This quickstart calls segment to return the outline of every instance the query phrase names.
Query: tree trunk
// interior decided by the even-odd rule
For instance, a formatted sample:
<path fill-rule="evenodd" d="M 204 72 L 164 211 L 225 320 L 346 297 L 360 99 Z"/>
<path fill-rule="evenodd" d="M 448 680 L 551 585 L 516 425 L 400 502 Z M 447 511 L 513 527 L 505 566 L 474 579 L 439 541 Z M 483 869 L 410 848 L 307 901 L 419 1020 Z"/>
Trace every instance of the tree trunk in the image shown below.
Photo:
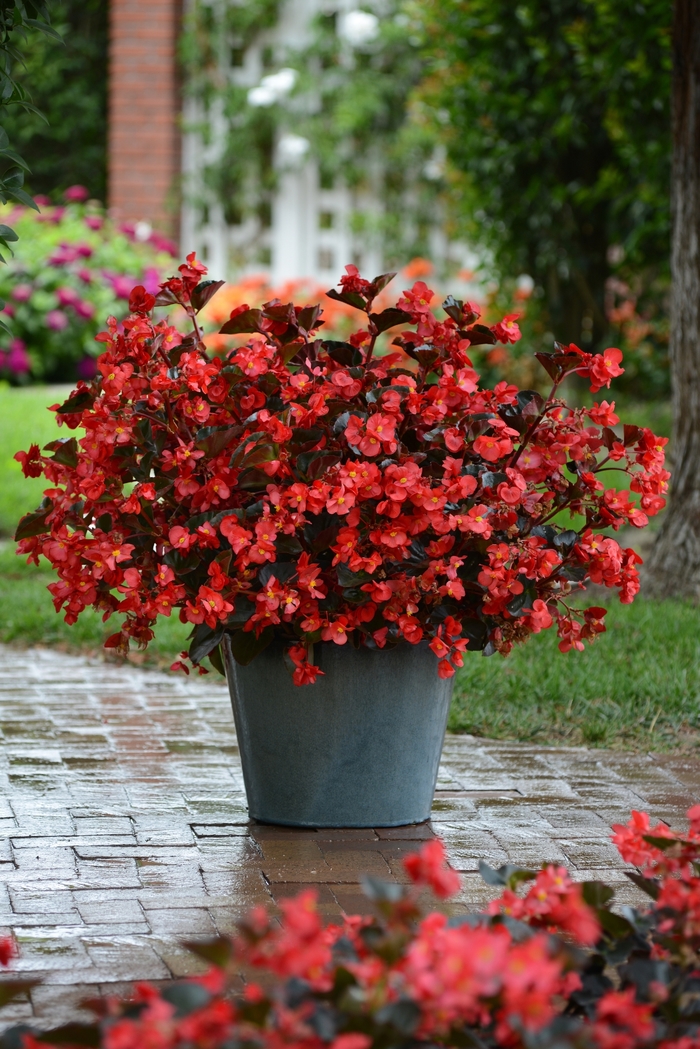
<path fill-rule="evenodd" d="M 676 0 L 674 14 L 672 111 L 673 145 L 671 194 L 673 219 L 671 255 L 672 277 L 670 359 L 673 394 L 673 449 L 671 491 L 668 509 L 645 573 L 645 592 L 660 597 L 666 596 L 700 598 L 700 7 L 697 0 Z"/>

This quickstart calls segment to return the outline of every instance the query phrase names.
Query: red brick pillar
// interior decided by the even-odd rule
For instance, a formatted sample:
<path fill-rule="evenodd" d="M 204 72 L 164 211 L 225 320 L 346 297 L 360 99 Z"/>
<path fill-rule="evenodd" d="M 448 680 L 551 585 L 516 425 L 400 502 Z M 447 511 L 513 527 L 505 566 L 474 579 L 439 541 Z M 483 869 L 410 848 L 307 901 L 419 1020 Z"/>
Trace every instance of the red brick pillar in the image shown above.
<path fill-rule="evenodd" d="M 178 196 L 181 155 L 179 127 L 180 98 L 176 54 L 177 37 L 180 29 L 180 0 L 110 0 L 109 191 L 109 206 L 117 220 L 144 220 L 173 237 L 177 234 L 179 205 Z"/>

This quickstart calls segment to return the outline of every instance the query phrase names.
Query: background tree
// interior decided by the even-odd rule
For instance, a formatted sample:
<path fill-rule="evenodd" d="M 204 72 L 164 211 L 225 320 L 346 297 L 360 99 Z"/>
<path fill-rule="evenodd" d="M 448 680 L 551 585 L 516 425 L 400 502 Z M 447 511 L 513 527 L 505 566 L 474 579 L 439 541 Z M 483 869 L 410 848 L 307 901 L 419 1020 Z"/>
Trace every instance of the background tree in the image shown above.
<path fill-rule="evenodd" d="M 676 0 L 673 31 L 673 89 L 672 96 L 673 136 L 672 187 L 673 221 L 671 264 L 672 279 L 670 357 L 673 395 L 673 472 L 670 504 L 647 567 L 647 590 L 659 596 L 700 597 L 700 165 L 700 11 L 695 0 Z"/>
<path fill-rule="evenodd" d="M 424 33 L 424 55 L 428 72 L 419 94 L 423 104 L 432 108 L 455 174 L 454 197 L 472 239 L 489 246 L 500 273 L 528 272 L 542 289 L 552 331 L 561 340 L 599 344 L 608 327 L 604 308 L 605 286 L 612 264 L 625 254 L 631 265 L 658 271 L 665 267 L 668 251 L 670 9 L 667 0 L 521 0 L 516 6 L 508 0 L 417 0 L 412 8 L 416 31 Z"/>
<path fill-rule="evenodd" d="M 108 4 L 103 0 L 51 0 L 52 26 L 61 43 L 45 34 L 33 33 L 27 36 L 21 47 L 21 56 L 12 63 L 12 73 L 19 88 L 27 93 L 44 118 L 14 107 L 7 112 L 3 124 L 12 142 L 28 164 L 27 185 L 32 193 L 59 197 L 63 190 L 75 183 L 85 184 L 93 196 L 105 201 L 106 189 L 108 30 Z"/>
<path fill-rule="evenodd" d="M 50 36 L 56 35 L 50 26 L 47 4 L 42 0 L 0 0 L 0 108 L 0 120 L 0 160 L 5 162 L 5 172 L 0 177 L 0 202 L 4 204 L 10 199 L 35 207 L 33 200 L 23 189 L 24 175 L 27 169 L 27 163 L 10 145 L 10 140 L 5 126 L 10 106 L 26 111 L 35 110 L 24 87 L 16 78 L 15 69 L 21 58 L 19 45 L 27 39 L 27 31 L 33 29 Z M 10 251 L 9 244 L 17 239 L 13 230 L 5 224 L 0 224 L 0 250 Z M 0 252 L 0 262 L 5 260 Z"/>

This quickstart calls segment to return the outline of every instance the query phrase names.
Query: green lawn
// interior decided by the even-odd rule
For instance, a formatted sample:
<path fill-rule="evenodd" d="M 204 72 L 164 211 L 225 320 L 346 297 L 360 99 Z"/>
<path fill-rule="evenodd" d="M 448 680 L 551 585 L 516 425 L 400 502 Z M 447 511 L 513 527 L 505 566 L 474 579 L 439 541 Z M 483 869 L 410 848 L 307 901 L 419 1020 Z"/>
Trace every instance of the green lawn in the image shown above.
<path fill-rule="evenodd" d="M 17 450 L 27 450 L 31 443 L 37 443 L 41 446 L 67 432 L 58 428 L 53 413 L 47 411 L 47 406 L 64 400 L 70 391 L 70 387 L 53 387 L 33 386 L 21 388 L 12 388 L 0 385 L 0 536 L 8 537 L 13 534 L 17 521 L 23 514 L 32 510 L 41 502 L 43 489 L 48 485 L 44 478 L 24 478 L 19 464 L 12 458 Z"/>
<path fill-rule="evenodd" d="M 621 606 L 615 599 L 609 604 L 608 630 L 583 652 L 559 653 L 554 631 L 546 631 L 514 650 L 508 658 L 471 656 L 459 672 L 449 726 L 454 731 L 466 731 L 485 736 L 548 743 L 584 744 L 597 746 L 663 749 L 700 745 L 700 615 L 696 607 L 678 602 L 653 602 L 639 599 L 631 606 Z"/>
<path fill-rule="evenodd" d="M 449 728 L 490 737 L 558 743 L 650 749 L 700 746 L 700 646 L 697 608 L 686 604 L 637 601 L 630 607 L 611 600 L 607 633 L 583 653 L 560 654 L 552 631 L 538 635 L 506 659 L 470 654 L 457 680 Z M 46 586 L 52 577 L 49 567 L 28 567 L 14 555 L 11 541 L 0 545 L 0 641 L 26 645 L 43 644 L 79 651 L 97 651 L 117 620 L 103 624 L 100 615 L 85 613 L 76 625 L 69 628 L 54 611 Z M 24 479 L 12 454 L 35 440 L 42 444 L 53 438 L 57 428 L 46 406 L 64 397 L 66 390 L 36 387 L 18 390 L 0 389 L 0 533 L 7 541 L 19 517 L 39 503 L 44 482 Z M 134 653 L 134 660 L 153 665 L 168 665 L 183 647 L 188 629 L 174 619 L 159 621 L 157 637 L 145 654 Z M 628 405 L 624 415 L 666 431 L 668 422 L 664 408 L 640 410 Z M 645 413 L 657 418 L 639 419 Z M 628 543 L 638 535 L 623 537 Z"/>

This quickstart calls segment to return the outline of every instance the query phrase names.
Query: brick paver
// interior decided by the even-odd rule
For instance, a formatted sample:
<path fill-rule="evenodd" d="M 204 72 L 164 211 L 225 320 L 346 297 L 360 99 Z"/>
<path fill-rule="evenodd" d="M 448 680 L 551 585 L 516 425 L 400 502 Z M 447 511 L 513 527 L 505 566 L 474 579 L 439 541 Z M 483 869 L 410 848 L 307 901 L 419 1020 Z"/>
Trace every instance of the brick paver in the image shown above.
<path fill-rule="evenodd" d="M 602 877 L 618 885 L 619 903 L 636 898 L 609 838 L 609 828 L 636 807 L 677 826 L 700 792 L 700 763 L 690 758 L 546 747 L 450 736 L 446 742 L 431 824 L 392 829 L 300 831 L 249 823 L 228 694 L 213 676 L 192 680 L 38 650 L 22 651 L 0 646 L 0 932 L 13 931 L 21 948 L 16 970 L 43 979 L 28 999 L 3 1011 L 1 1027 L 25 1018 L 46 1025 L 80 1017 L 79 1000 L 100 991 L 124 991 L 133 979 L 165 980 L 198 971 L 200 963 L 181 946 L 182 939 L 231 932 L 237 918 L 255 903 L 271 905 L 311 884 L 318 886 L 321 908 L 328 917 L 367 908 L 358 883 L 362 872 L 402 880 L 401 856 L 435 832 L 445 840 L 453 866 L 464 874 L 460 908 L 476 908 L 493 895 L 478 876 L 478 861 L 537 865 L 544 859 L 568 864 L 577 878 Z"/>

